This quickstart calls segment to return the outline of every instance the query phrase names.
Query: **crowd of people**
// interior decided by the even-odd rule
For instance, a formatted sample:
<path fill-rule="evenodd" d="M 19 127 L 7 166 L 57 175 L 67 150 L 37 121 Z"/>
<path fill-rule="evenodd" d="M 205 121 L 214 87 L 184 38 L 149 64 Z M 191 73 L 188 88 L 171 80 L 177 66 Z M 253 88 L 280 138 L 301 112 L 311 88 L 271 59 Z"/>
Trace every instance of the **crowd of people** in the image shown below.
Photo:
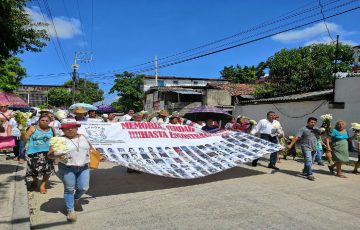
<path fill-rule="evenodd" d="M 245 116 L 239 116 L 226 123 L 219 122 L 214 116 L 203 121 L 191 121 L 181 116 L 178 112 L 174 112 L 170 115 L 168 111 L 162 110 L 154 114 L 150 114 L 146 111 L 137 112 L 133 109 L 129 109 L 125 115 L 118 117 L 115 113 L 97 114 L 95 110 L 88 111 L 81 107 L 76 108 L 71 111 L 72 115 L 68 112 L 59 110 L 55 113 L 47 110 L 32 114 L 27 122 L 25 135 L 21 134 L 21 128 L 17 123 L 7 105 L 0 104 L 0 131 L 1 149 L 14 147 L 14 159 L 20 164 L 27 163 L 27 175 L 33 178 L 30 187 L 37 190 L 44 195 L 47 191 L 47 183 L 50 177 L 54 172 L 54 160 L 58 166 L 58 174 L 64 185 L 64 199 L 68 211 L 67 216 L 68 221 L 76 221 L 76 210 L 81 209 L 79 200 L 89 187 L 89 150 L 93 148 L 89 141 L 82 135 L 77 133 L 80 123 L 86 121 L 118 122 L 123 121 L 146 122 L 152 122 L 160 124 L 185 125 L 190 125 L 201 129 L 205 132 L 215 132 L 223 129 L 255 135 L 267 141 L 282 145 L 285 149 L 271 154 L 268 168 L 279 170 L 276 163 L 280 162 L 281 154 L 285 160 L 288 155 L 296 156 L 295 144 L 299 142 L 304 159 L 303 175 L 311 181 L 315 180 L 312 169 L 312 165 L 315 161 L 320 165 L 324 166 L 323 158 L 324 154 L 329 163 L 328 168 L 330 173 L 340 178 L 347 178 L 342 169 L 342 165 L 349 161 L 349 143 L 353 143 L 353 150 L 360 153 L 360 129 L 354 129 L 353 136 L 346 131 L 346 123 L 342 120 L 337 121 L 334 127 L 329 133 L 327 127 L 316 128 L 317 118 L 309 117 L 306 124 L 298 130 L 294 137 L 286 137 L 278 116 L 275 112 L 269 111 L 264 119 L 257 122 Z M 62 136 L 66 138 L 66 143 L 70 156 L 66 160 L 60 155 L 55 155 L 50 143 L 50 139 L 56 136 Z M 359 174 L 360 156 L 352 173 Z M 258 164 L 259 158 L 250 163 L 255 168 Z M 39 177 L 43 178 L 39 184 Z"/>

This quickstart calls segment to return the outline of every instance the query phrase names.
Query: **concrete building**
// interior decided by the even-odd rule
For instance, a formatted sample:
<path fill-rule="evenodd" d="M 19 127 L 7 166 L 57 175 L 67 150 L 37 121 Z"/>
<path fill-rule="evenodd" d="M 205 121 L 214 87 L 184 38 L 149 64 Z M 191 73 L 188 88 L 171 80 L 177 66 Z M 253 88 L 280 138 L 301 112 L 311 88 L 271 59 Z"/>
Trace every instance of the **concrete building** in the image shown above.
<path fill-rule="evenodd" d="M 337 79 L 335 86 L 335 95 L 333 101 L 333 90 L 327 90 L 294 95 L 274 98 L 268 98 L 264 99 L 243 101 L 234 107 L 234 116 L 245 115 L 253 119 L 258 120 L 265 118 L 268 111 L 273 111 L 280 116 L 280 121 L 285 131 L 286 135 L 294 135 L 298 129 L 306 124 L 307 118 L 311 116 L 319 119 L 318 126 L 322 125 L 321 124 L 320 116 L 324 114 L 332 114 L 334 119 L 333 123 L 335 124 L 336 120 L 342 119 L 347 122 L 347 128 L 349 128 L 352 122 L 360 122 L 360 77 L 349 77 L 347 78 Z"/>

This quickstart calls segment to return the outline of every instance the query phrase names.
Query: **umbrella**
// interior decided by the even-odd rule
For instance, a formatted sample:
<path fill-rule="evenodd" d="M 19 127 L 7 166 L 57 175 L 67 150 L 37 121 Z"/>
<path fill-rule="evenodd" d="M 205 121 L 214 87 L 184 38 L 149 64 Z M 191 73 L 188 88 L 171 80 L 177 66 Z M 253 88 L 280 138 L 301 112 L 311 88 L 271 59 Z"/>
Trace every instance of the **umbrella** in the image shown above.
<path fill-rule="evenodd" d="M 0 105 L 7 105 L 19 107 L 29 107 L 29 106 L 23 99 L 16 95 L 11 93 L 1 92 L 0 93 Z"/>
<path fill-rule="evenodd" d="M 115 112 L 115 109 L 110 105 L 99 105 L 101 106 L 97 106 L 97 111 L 101 113 L 111 113 Z"/>
<path fill-rule="evenodd" d="M 81 107 L 88 111 L 91 110 L 97 110 L 97 107 L 94 106 L 90 104 L 84 103 L 76 103 L 72 105 L 69 108 L 69 110 L 72 110 L 76 108 Z"/>
<path fill-rule="evenodd" d="M 190 120 L 195 121 L 206 121 L 207 119 L 222 120 L 227 120 L 231 119 L 232 116 L 228 113 L 221 109 L 216 107 L 206 106 L 208 105 L 203 105 L 193 109 L 184 115 L 184 117 Z"/>

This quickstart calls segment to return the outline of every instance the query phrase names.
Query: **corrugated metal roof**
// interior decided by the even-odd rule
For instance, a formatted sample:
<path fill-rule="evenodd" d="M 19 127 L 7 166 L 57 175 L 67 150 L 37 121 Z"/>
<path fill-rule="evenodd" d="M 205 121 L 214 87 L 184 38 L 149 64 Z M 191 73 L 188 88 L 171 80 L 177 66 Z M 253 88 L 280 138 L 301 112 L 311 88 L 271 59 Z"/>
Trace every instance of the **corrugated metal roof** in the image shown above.
<path fill-rule="evenodd" d="M 266 98 L 254 100 L 245 101 L 241 101 L 240 104 L 254 103 L 259 102 L 266 102 L 285 101 L 294 101 L 308 99 L 315 98 L 323 96 L 330 95 L 334 92 L 333 91 L 331 88 L 330 90 L 318 91 L 314 92 L 310 92 L 301 94 L 297 94 L 279 97 L 271 98 Z"/>
<path fill-rule="evenodd" d="M 174 92 L 180 94 L 188 94 L 197 95 L 201 95 L 202 93 L 190 90 L 171 90 L 169 91 Z"/>

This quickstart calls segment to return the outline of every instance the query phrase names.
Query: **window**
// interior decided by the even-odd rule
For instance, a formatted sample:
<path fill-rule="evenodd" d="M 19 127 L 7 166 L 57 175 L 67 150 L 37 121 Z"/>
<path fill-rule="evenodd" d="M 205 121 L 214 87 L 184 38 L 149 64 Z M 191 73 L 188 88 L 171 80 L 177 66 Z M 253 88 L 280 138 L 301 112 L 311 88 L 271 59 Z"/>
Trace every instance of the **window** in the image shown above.
<path fill-rule="evenodd" d="M 165 84 L 164 85 L 164 80 L 158 80 L 157 84 L 159 85 L 157 86 L 164 86 Z"/>
<path fill-rule="evenodd" d="M 198 81 L 193 81 L 194 86 L 195 85 L 198 85 Z"/>
<path fill-rule="evenodd" d="M 179 83 L 179 81 L 175 80 L 173 82 L 174 85 L 178 85 Z"/>

